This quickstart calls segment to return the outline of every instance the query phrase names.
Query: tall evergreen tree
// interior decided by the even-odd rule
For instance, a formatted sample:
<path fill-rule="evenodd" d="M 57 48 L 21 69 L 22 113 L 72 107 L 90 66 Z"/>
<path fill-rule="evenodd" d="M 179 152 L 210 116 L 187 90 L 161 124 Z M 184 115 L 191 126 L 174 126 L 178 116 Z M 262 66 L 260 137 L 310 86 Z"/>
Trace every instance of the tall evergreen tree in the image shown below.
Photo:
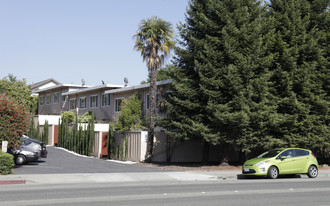
<path fill-rule="evenodd" d="M 283 146 L 295 146 L 312 148 L 317 154 L 329 155 L 329 75 L 329 66 L 328 27 L 329 23 L 328 0 L 311 1 L 307 0 L 272 0 L 269 7 L 262 6 L 258 0 L 190 0 L 187 12 L 186 22 L 179 27 L 182 40 L 181 47 L 175 49 L 177 55 L 170 73 L 173 80 L 173 92 L 168 99 L 167 112 L 170 118 L 165 122 L 170 134 L 176 139 L 182 141 L 194 139 L 202 139 L 208 143 L 224 145 L 220 153 L 223 162 L 227 161 L 227 150 L 229 144 L 246 153 Z"/>
<path fill-rule="evenodd" d="M 325 30 L 327 20 L 322 18 L 328 15 L 327 7 L 325 1 L 291 0 L 271 0 L 270 13 L 275 18 L 274 31 L 274 43 L 270 52 L 274 53 L 275 57 L 272 65 L 270 68 L 273 72 L 272 81 L 274 85 L 273 93 L 276 97 L 277 108 L 276 109 L 278 122 L 274 126 L 274 130 L 285 146 L 294 146 L 307 147 L 313 149 L 317 154 L 326 153 L 330 151 L 329 122 L 329 64 L 327 58 L 328 53 L 326 44 L 324 45 L 326 39 L 325 35 L 328 31 Z"/>
<path fill-rule="evenodd" d="M 267 55 L 265 50 L 267 22 L 262 16 L 263 12 L 260 2 L 253 0 L 225 0 L 221 1 L 211 0 L 202 1 L 192 0 L 188 6 L 186 23 L 178 27 L 182 38 L 181 47 L 176 49 L 177 57 L 175 61 L 175 67 L 171 73 L 173 80 L 173 93 L 169 99 L 168 112 L 171 118 L 167 123 L 171 135 L 180 140 L 185 140 L 193 138 L 200 138 L 212 144 L 220 144 L 224 146 L 220 154 L 223 162 L 228 162 L 227 153 L 229 145 L 236 145 L 243 151 L 248 152 L 257 147 L 261 147 L 266 138 L 270 143 L 277 140 L 266 134 L 266 126 L 272 117 L 274 105 L 272 105 L 270 94 L 268 90 L 270 74 L 268 68 L 272 59 L 272 55 Z"/>
<path fill-rule="evenodd" d="M 49 125 L 47 120 L 45 120 L 44 129 L 43 128 L 43 133 L 41 141 L 45 143 L 47 146 L 48 142 L 48 138 L 49 134 L 48 135 L 49 129 Z"/>
<path fill-rule="evenodd" d="M 107 158 L 110 159 L 114 159 L 115 157 L 115 137 L 113 125 L 109 120 L 108 140 L 107 138 Z"/>

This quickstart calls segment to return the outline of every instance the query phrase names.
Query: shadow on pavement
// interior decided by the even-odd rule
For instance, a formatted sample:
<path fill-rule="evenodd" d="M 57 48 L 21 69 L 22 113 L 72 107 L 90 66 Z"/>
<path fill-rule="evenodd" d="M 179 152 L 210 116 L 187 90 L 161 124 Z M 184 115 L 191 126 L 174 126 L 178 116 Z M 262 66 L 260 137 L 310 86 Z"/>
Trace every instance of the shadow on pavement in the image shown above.
<path fill-rule="evenodd" d="M 265 176 L 253 176 L 238 174 L 237 177 L 238 180 L 244 180 L 255 179 L 253 180 L 258 179 L 270 179 Z M 293 174 L 295 175 L 281 175 L 277 178 L 279 179 L 292 178 L 301 178 L 301 175 L 297 174 Z"/>
<path fill-rule="evenodd" d="M 47 161 L 41 160 L 37 160 L 39 161 L 29 162 L 28 163 L 21 165 L 16 165 L 12 168 L 16 169 L 19 168 L 24 167 L 24 165 L 39 165 L 40 163 L 44 163 Z"/>

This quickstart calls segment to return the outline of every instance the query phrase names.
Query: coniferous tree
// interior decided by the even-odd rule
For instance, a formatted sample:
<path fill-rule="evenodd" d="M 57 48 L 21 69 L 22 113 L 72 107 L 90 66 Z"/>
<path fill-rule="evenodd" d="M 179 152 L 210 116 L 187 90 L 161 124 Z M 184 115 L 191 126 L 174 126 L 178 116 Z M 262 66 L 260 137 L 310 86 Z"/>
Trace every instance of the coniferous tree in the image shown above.
<path fill-rule="evenodd" d="M 58 139 L 57 146 L 61 146 L 61 140 L 62 132 L 62 128 L 60 127 L 62 127 L 61 123 L 61 119 L 59 117 L 58 124 Z"/>
<path fill-rule="evenodd" d="M 121 137 L 120 145 L 119 156 L 119 160 L 123 160 L 124 158 L 124 136 Z"/>
<path fill-rule="evenodd" d="M 88 151 L 87 155 L 92 155 L 94 151 L 93 150 L 95 141 L 95 137 L 94 128 L 95 130 L 94 114 L 92 114 L 92 118 L 89 120 L 90 128 L 89 138 L 88 145 Z"/>
<path fill-rule="evenodd" d="M 79 120 L 78 116 L 78 112 L 76 112 L 75 116 L 75 120 L 73 128 L 73 151 L 77 152 L 77 149 L 78 141 L 77 141 L 79 133 L 78 132 L 79 129 L 78 126 L 79 121 L 78 118 Z"/>
<path fill-rule="evenodd" d="M 79 125 L 78 128 L 77 140 L 76 151 L 78 154 L 82 154 L 81 151 L 81 140 L 83 136 L 84 132 L 83 130 L 83 126 L 81 125 Z"/>
<path fill-rule="evenodd" d="M 167 109 L 168 119 L 165 119 L 165 124 L 168 130 L 168 134 L 178 141 L 185 141 L 197 139 L 202 139 L 200 131 L 204 129 L 201 123 L 206 120 L 202 114 L 206 112 L 203 103 L 203 95 L 201 95 L 199 72 L 195 65 L 195 57 L 202 46 L 194 42 L 198 40 L 198 39 L 205 38 L 204 32 L 210 31 L 206 29 L 198 27 L 199 20 L 197 15 L 197 11 L 201 10 L 205 3 L 197 3 L 197 1 L 193 1 L 189 3 L 190 8 L 187 10 L 187 14 L 186 24 L 182 24 L 178 27 L 180 32 L 180 36 L 182 41 L 178 43 L 184 47 L 176 47 L 175 52 L 177 55 L 174 62 L 174 66 L 171 67 L 169 74 L 172 80 L 172 87 L 173 93 L 169 94 Z"/>
<path fill-rule="evenodd" d="M 49 125 L 47 120 L 45 120 L 44 128 L 42 142 L 45 142 L 43 143 L 48 144 L 48 137 Z"/>
<path fill-rule="evenodd" d="M 35 138 L 38 139 L 40 139 L 41 136 L 40 131 L 40 125 L 38 120 L 36 130 L 36 134 Z"/>
<path fill-rule="evenodd" d="M 27 134 L 29 137 L 33 137 L 35 127 L 34 124 L 33 118 L 31 118 L 31 119 L 28 132 Z"/>
<path fill-rule="evenodd" d="M 240 0 L 225 0 L 221 1 L 210 0 L 206 1 L 190 1 L 186 23 L 180 26 L 180 34 L 184 42 L 180 42 L 183 47 L 176 49 L 177 57 L 175 64 L 175 68 L 170 71 L 173 79 L 173 93 L 170 97 L 168 107 L 170 119 L 167 123 L 171 135 L 176 139 L 185 140 L 193 138 L 200 138 L 212 144 L 222 144 L 223 148 L 220 154 L 223 162 L 228 162 L 227 153 L 229 145 L 236 145 L 242 151 L 249 152 L 255 148 L 260 147 L 265 138 L 272 140 L 271 136 L 265 135 L 266 124 L 272 117 L 272 110 L 274 106 L 271 102 L 268 90 L 270 74 L 267 69 L 273 56 L 267 54 L 264 49 L 267 24 L 262 16 L 263 12 L 262 7 L 258 1 L 250 0 L 246 1 Z"/>
<path fill-rule="evenodd" d="M 276 97 L 277 108 L 276 109 L 278 122 L 274 126 L 274 130 L 285 146 L 290 146 L 307 147 L 314 150 L 317 154 L 330 152 L 329 123 L 329 93 L 328 89 L 329 81 L 329 64 L 327 60 L 327 46 L 324 45 L 325 37 L 326 20 L 318 22 L 317 19 L 322 20 L 322 16 L 328 16 L 328 13 L 325 1 L 277 0 L 271 0 L 270 13 L 275 18 L 274 25 L 275 35 L 273 47 L 270 51 L 275 54 L 274 62 L 271 68 L 273 72 L 272 80 L 274 84 L 274 88 L 273 93 Z"/>
<path fill-rule="evenodd" d="M 64 134 L 64 148 L 68 148 L 69 146 L 70 130 L 68 124 L 68 119 L 66 118 L 65 117 L 64 126 L 65 124 L 64 129 L 65 130 L 64 132 L 65 136 Z"/>
<path fill-rule="evenodd" d="M 254 151 L 263 150 L 281 146 L 296 146 L 314 148 L 326 155 L 329 151 L 329 60 L 329 34 L 328 30 L 329 24 L 329 0 L 312 1 L 306 0 L 272 0 L 268 9 L 261 5 L 259 1 L 251 0 L 224 0 L 220 1 L 212 0 L 200 1 L 190 0 L 185 24 L 181 24 L 179 28 L 182 40 L 181 47 L 175 49 L 177 55 L 170 73 L 173 83 L 173 91 L 168 98 L 167 111 L 169 119 L 165 121 L 168 133 L 176 139 L 184 141 L 199 138 L 210 143 L 223 145 L 221 151 L 222 161 L 226 163 L 226 155 L 229 144 L 233 146 L 247 154 Z"/>
<path fill-rule="evenodd" d="M 125 141 L 125 150 L 124 148 L 125 152 L 125 161 L 127 161 L 128 157 L 128 138 L 127 135 L 124 141 Z"/>
<path fill-rule="evenodd" d="M 114 159 L 115 157 L 115 143 L 114 134 L 115 136 L 113 126 L 111 122 L 109 122 L 108 140 L 107 143 L 108 143 L 107 147 L 108 151 L 107 158 L 110 159 Z"/>

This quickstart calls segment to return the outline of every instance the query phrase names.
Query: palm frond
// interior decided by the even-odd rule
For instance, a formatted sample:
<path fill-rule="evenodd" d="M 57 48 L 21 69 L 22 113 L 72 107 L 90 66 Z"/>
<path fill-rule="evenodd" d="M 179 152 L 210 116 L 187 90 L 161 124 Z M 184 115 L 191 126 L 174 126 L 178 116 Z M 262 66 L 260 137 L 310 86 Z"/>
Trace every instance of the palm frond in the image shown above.
<path fill-rule="evenodd" d="M 172 27 L 171 23 L 154 16 L 150 18 L 142 21 L 139 25 L 137 33 L 132 37 L 135 39 L 135 43 L 134 47 L 137 51 L 141 51 L 141 56 L 143 57 L 143 61 L 147 61 L 147 67 L 154 66 L 158 69 L 164 62 L 164 58 L 170 54 L 170 50 L 174 47 L 174 31 Z"/>

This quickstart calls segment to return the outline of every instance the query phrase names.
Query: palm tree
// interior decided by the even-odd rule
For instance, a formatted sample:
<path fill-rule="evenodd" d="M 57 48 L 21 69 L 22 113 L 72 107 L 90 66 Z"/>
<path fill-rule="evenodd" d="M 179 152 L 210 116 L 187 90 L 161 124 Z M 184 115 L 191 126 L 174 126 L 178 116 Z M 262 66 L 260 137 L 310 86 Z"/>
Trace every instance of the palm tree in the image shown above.
<path fill-rule="evenodd" d="M 150 85 L 150 125 L 148 133 L 148 137 L 147 156 L 146 161 L 151 162 L 152 157 L 154 136 L 155 120 L 154 121 L 155 116 L 156 100 L 157 84 L 156 86 L 157 71 L 164 63 L 164 59 L 169 55 L 170 51 L 174 46 L 174 31 L 172 27 L 172 24 L 157 17 L 152 17 L 146 20 L 142 20 L 138 28 L 137 34 L 132 37 L 136 40 L 134 48 L 138 51 L 141 51 L 141 56 L 143 57 L 143 61 L 145 61 L 149 71 Z"/>

